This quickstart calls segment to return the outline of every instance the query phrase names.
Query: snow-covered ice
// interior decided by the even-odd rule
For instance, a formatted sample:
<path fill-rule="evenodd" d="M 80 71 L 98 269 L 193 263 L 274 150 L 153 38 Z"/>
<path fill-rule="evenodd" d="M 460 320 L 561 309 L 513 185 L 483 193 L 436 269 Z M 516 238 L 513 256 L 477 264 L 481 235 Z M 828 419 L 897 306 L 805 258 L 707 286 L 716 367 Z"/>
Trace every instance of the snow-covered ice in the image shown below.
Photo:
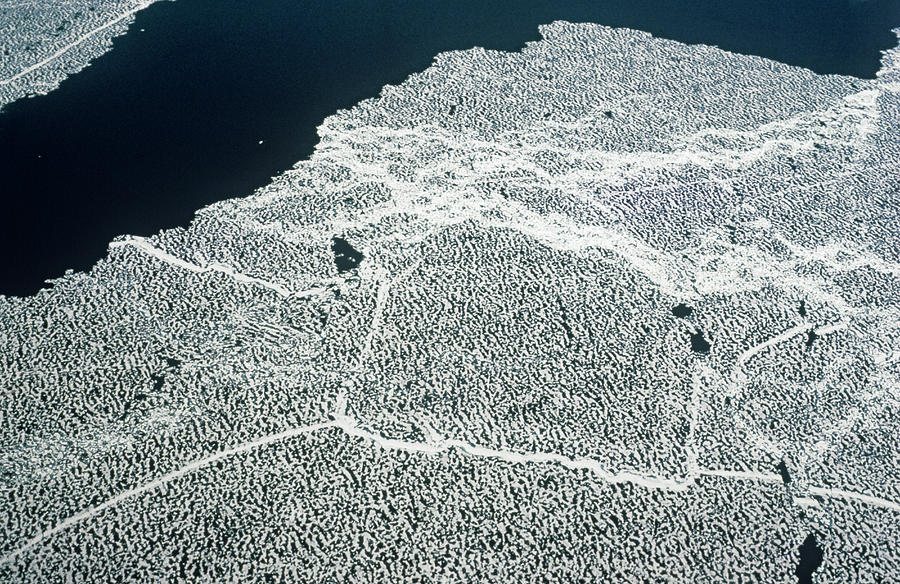
<path fill-rule="evenodd" d="M 31 298 L 0 298 L 0 469 L 2 473 L 0 579 L 12 581 L 421 581 L 795 582 L 800 546 L 813 533 L 825 552 L 819 582 L 885 582 L 900 579 L 900 317 L 900 86 L 899 51 L 888 52 L 878 80 L 821 75 L 767 60 L 658 39 L 638 31 L 556 22 L 518 54 L 475 49 L 438 55 L 432 67 L 323 122 L 317 152 L 250 197 L 220 202 L 200 211 L 191 226 L 148 238 L 120 237 L 90 273 L 71 273 Z"/>
<path fill-rule="evenodd" d="M 63 2 L 55 0 L 12 0 L 0 3 L 0 98 L 0 107 L 24 96 L 43 94 L 55 89 L 65 77 L 79 71 L 110 48 L 114 37 L 125 32 L 135 13 L 157 0 L 67 0 Z"/>

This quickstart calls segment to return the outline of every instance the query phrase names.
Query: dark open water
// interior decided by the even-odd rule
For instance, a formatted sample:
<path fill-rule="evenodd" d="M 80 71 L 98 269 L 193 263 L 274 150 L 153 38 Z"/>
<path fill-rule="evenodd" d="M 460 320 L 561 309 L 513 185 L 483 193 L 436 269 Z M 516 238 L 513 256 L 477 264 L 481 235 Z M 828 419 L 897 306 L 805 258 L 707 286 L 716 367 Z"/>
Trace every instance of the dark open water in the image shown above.
<path fill-rule="evenodd" d="M 513 51 L 538 38 L 537 25 L 559 19 L 631 27 L 683 42 L 715 44 L 729 50 L 764 56 L 823 72 L 873 77 L 881 51 L 896 44 L 890 29 L 900 25 L 900 2 L 893 0 L 611 0 L 602 3 L 577 0 L 319 0 L 180 0 L 158 3 L 140 13 L 127 34 L 115 40 L 114 48 L 48 95 L 10 104 L 0 116 L 0 294 L 29 295 L 68 268 L 84 271 L 105 254 L 107 242 L 120 233 L 149 235 L 161 229 L 189 223 L 195 209 L 220 199 L 246 195 L 313 151 L 316 127 L 328 114 L 378 93 L 383 84 L 401 82 L 409 74 L 427 67 L 437 52 L 479 46 Z"/>

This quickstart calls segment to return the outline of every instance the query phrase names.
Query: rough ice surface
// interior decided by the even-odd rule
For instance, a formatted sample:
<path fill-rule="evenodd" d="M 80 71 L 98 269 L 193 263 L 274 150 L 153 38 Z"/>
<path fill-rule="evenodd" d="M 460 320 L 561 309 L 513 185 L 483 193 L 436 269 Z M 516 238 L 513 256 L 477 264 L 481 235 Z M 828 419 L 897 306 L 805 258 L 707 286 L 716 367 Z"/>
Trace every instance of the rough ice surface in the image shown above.
<path fill-rule="evenodd" d="M 828 76 L 706 46 L 687 46 L 634 31 L 556 22 L 519 54 L 474 50 L 441 54 L 427 71 L 325 121 L 316 153 L 249 198 L 225 201 L 200 210 L 190 228 L 116 240 L 90 274 L 70 274 L 30 299 L 0 298 L 1 580 L 19 582 L 244 581 L 607 582 L 796 582 L 801 545 L 818 542 L 825 555 L 814 582 L 900 581 L 900 235 L 897 231 L 900 187 L 900 50 L 887 53 L 878 80 Z"/>
<path fill-rule="evenodd" d="M 65 77 L 81 70 L 92 60 L 110 48 L 114 37 L 125 32 L 134 14 L 157 0 L 5 0 L 0 3 L 0 107 L 22 97 L 47 93 L 56 88 Z"/>

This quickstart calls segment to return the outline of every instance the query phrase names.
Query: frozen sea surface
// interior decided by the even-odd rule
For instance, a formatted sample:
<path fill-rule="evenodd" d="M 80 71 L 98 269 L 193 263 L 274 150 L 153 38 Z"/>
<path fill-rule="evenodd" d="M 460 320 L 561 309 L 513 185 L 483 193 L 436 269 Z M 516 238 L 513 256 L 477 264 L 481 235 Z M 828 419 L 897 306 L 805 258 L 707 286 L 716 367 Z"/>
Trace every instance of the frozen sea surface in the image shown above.
<path fill-rule="evenodd" d="M 227 198 L 248 195 L 311 154 L 318 140 L 316 129 L 327 116 L 377 94 L 385 83 L 395 84 L 428 67 L 437 53 L 477 46 L 512 52 L 538 37 L 537 26 L 557 20 L 595 23 L 640 30 L 685 43 L 714 45 L 730 51 L 761 56 L 822 73 L 874 78 L 882 51 L 896 46 L 890 23 L 900 23 L 900 4 L 895 0 L 756 0 L 752 2 L 722 2 L 718 0 L 657 0 L 409 0 L 404 2 L 263 0 L 184 0 L 156 3 L 130 17 L 130 11 L 145 4 L 115 0 L 42 1 L 0 0 L 0 64 L 22 92 L 39 93 L 55 85 L 60 75 L 97 59 L 47 94 L 0 105 L 0 250 L 0 294 L 28 296 L 71 269 L 84 272 L 105 255 L 108 242 L 121 233 L 149 236 L 163 229 L 189 225 L 196 209 Z M 128 33 L 107 42 L 130 21 Z"/>
<path fill-rule="evenodd" d="M 887 53 L 876 81 L 830 76 L 704 46 L 686 46 L 632 30 L 555 22 L 520 53 L 473 50 L 441 54 L 431 68 L 324 122 L 315 154 L 252 196 L 205 207 L 189 228 L 118 239 L 91 272 L 68 275 L 30 299 L 0 298 L 0 468 L 2 472 L 0 578 L 7 581 L 402 581 L 795 582 L 802 572 L 823 583 L 900 580 L 900 451 L 900 235 L 897 231 L 900 183 L 900 50 Z M 801 549 L 822 550 L 821 564 L 800 560 Z"/>
<path fill-rule="evenodd" d="M 94 58 L 108 50 L 114 37 L 125 32 L 135 13 L 157 0 L 104 0 L 100 2 L 89 0 L 10 0 L 0 4 L 0 97 L 0 107 L 24 96 L 42 94 L 53 90 L 66 76 L 82 69 Z"/>

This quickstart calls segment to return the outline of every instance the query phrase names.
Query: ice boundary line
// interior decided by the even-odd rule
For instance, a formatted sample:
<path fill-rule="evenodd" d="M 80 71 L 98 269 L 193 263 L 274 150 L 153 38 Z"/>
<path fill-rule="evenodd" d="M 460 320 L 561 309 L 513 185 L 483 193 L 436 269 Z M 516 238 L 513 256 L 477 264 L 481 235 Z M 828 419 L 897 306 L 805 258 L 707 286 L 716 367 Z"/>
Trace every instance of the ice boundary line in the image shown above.
<path fill-rule="evenodd" d="M 224 274 L 241 283 L 261 286 L 274 292 L 280 296 L 285 297 L 301 298 L 310 297 L 324 292 L 328 289 L 324 287 L 316 287 L 298 292 L 294 292 L 279 284 L 243 274 L 224 264 L 212 262 L 205 266 L 201 266 L 181 259 L 154 246 L 143 237 L 134 236 L 127 239 L 111 242 L 108 248 L 127 247 L 132 247 L 167 264 L 196 273 L 203 273 L 214 272 Z"/>
<path fill-rule="evenodd" d="M 152 481 L 125 491 L 93 507 L 89 508 L 69 517 L 51 528 L 36 535 L 14 550 L 6 554 L 0 561 L 0 565 L 9 564 L 22 554 L 37 546 L 46 539 L 79 523 L 95 516 L 125 500 L 162 486 L 171 481 L 191 473 L 219 460 L 268 444 L 335 426 L 335 422 L 327 422 L 288 429 L 282 432 L 265 436 L 193 461 L 175 470 L 160 476 Z"/>
<path fill-rule="evenodd" d="M 387 438 L 360 427 L 355 419 L 344 415 L 332 415 L 330 421 L 292 428 L 256 439 L 190 462 L 149 482 L 125 491 L 93 507 L 84 510 L 37 534 L 0 558 L 0 566 L 10 564 L 21 555 L 34 548 L 50 537 L 94 517 L 124 501 L 159 487 L 225 458 L 287 439 L 317 432 L 324 429 L 335 428 L 342 430 L 346 435 L 363 439 L 384 449 L 426 454 L 441 453 L 454 448 L 476 457 L 501 460 L 515 464 L 541 463 L 553 463 L 572 470 L 587 470 L 608 484 L 630 483 L 647 488 L 678 492 L 687 490 L 698 476 L 704 476 L 764 482 L 781 482 L 780 476 L 773 473 L 731 470 L 692 470 L 681 480 L 623 472 L 613 473 L 605 469 L 594 459 L 579 457 L 573 458 L 554 453 L 521 453 L 478 446 L 456 439 L 443 439 L 430 442 L 419 442 Z M 900 504 L 885 499 L 838 489 L 819 487 L 808 487 L 808 493 L 848 501 L 857 501 L 900 513 Z"/>
<path fill-rule="evenodd" d="M 900 513 L 900 504 L 883 498 L 863 494 L 839 489 L 822 487 L 809 487 L 807 490 L 810 494 L 822 496 L 834 499 L 840 499 L 846 501 L 857 501 L 890 510 Z"/>
<path fill-rule="evenodd" d="M 141 4 L 122 14 L 118 17 L 90 31 L 50 55 L 44 59 L 24 69 L 11 77 L 0 81 L 0 85 L 7 85 L 28 74 L 43 67 L 53 61 L 57 59 L 89 38 L 106 29 L 115 25 L 156 2 L 158 0 L 145 0 Z"/>
<path fill-rule="evenodd" d="M 846 329 L 849 325 L 847 321 L 842 320 L 831 324 L 822 325 L 817 327 L 811 323 L 804 323 L 786 330 L 774 336 L 747 349 L 738 356 L 735 366 L 735 370 L 742 371 L 743 367 L 753 358 L 757 355 L 766 350 L 806 332 L 812 331 L 818 336 L 823 336 Z"/>

